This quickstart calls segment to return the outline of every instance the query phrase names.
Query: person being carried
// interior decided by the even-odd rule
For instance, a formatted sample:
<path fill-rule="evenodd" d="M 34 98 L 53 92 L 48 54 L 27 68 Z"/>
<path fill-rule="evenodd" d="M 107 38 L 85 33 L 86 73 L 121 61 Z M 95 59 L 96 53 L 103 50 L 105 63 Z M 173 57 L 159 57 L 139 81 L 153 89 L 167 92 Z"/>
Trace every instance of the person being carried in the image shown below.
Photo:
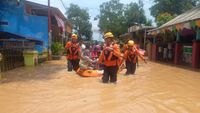
<path fill-rule="evenodd" d="M 113 43 L 114 37 L 114 36 L 111 32 L 107 32 L 104 36 L 105 41 L 105 45 L 104 48 L 99 57 L 98 64 L 100 64 L 104 63 L 104 73 L 102 78 L 103 82 L 104 83 L 108 83 L 110 78 L 110 82 L 115 83 L 116 83 L 117 79 L 117 75 L 119 62 L 119 57 L 120 59 L 121 55 L 120 49 L 118 44 Z"/>
<path fill-rule="evenodd" d="M 84 47 L 82 47 L 81 58 L 81 62 L 80 67 L 86 69 L 95 69 L 96 67 L 97 60 L 93 60 L 91 57 L 89 49 L 88 50 L 89 46 L 87 45 Z"/>

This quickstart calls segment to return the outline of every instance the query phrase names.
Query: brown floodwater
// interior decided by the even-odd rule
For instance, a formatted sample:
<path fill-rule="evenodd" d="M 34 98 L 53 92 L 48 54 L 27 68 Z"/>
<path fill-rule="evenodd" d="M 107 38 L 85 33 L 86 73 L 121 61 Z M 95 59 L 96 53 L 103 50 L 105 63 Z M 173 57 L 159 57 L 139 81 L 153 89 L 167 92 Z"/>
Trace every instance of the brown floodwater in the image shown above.
<path fill-rule="evenodd" d="M 101 83 L 101 77 L 84 78 L 77 75 L 73 72 L 67 72 L 66 68 L 65 61 L 52 61 L 36 67 L 34 68 L 24 68 L 26 67 L 18 68 L 2 74 L 3 78 L 0 84 L 0 113 L 200 113 L 200 73 L 167 65 L 149 62 L 148 64 L 143 64 L 136 70 L 136 74 L 133 76 L 124 76 L 122 71 L 119 75 L 117 84 L 105 84 Z"/>

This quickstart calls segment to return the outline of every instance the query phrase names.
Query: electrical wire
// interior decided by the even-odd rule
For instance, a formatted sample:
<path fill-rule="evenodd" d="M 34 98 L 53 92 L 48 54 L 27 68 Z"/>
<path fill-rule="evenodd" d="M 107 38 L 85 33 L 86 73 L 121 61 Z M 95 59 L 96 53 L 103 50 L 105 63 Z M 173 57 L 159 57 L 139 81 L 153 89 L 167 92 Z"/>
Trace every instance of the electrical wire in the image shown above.
<path fill-rule="evenodd" d="M 61 3 L 67 12 L 67 8 L 64 3 L 63 0 L 60 0 Z"/>

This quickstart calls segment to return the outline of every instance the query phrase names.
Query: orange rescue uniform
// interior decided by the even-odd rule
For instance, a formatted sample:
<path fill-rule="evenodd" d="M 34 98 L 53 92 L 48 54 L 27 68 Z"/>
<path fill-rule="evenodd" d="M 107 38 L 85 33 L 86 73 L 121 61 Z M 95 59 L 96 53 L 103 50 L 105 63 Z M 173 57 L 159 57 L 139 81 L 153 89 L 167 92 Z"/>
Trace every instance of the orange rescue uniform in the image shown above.
<path fill-rule="evenodd" d="M 67 42 L 65 47 L 67 50 L 67 56 L 66 57 L 70 62 L 74 70 L 77 71 L 77 70 L 80 66 L 79 67 L 80 57 L 80 51 L 81 51 L 80 47 L 78 43 L 74 43 L 70 41 L 68 42 Z"/>
<path fill-rule="evenodd" d="M 104 73 L 102 78 L 103 82 L 104 83 L 108 83 L 110 77 L 110 82 L 114 82 L 114 84 L 117 80 L 117 77 L 118 67 L 120 63 L 121 52 L 120 51 L 119 45 L 115 44 L 111 44 L 110 46 L 105 46 L 99 58 L 98 64 L 99 62 L 99 64 L 104 62 Z"/>
<path fill-rule="evenodd" d="M 130 49 L 126 50 L 124 54 L 124 58 L 126 62 L 126 68 L 127 70 L 126 75 L 133 74 L 135 73 L 136 67 L 137 57 L 139 56 L 143 61 L 144 59 L 144 57 L 140 54 L 138 49 L 134 46 Z"/>
<path fill-rule="evenodd" d="M 109 47 L 113 48 L 113 51 L 110 51 L 106 49 L 106 48 L 105 46 L 101 54 L 100 55 L 98 63 L 100 63 L 104 62 L 104 65 L 107 66 L 115 66 L 119 65 L 120 61 L 121 54 L 120 49 L 118 44 L 113 44 L 110 46 L 106 46 Z"/>

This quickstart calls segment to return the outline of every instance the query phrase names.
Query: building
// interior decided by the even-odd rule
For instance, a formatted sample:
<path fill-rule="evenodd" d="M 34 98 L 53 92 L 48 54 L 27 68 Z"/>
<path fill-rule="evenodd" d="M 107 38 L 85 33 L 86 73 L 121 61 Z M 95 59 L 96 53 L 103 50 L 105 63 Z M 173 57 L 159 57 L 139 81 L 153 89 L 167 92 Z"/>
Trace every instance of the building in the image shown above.
<path fill-rule="evenodd" d="M 72 30 L 72 26 L 71 24 L 60 11 L 58 8 L 52 7 L 50 8 L 51 14 L 51 18 L 52 38 L 48 36 L 50 36 L 48 32 L 48 7 L 44 5 L 39 4 L 23 0 L 9 0 L 11 1 L 5 0 L 6 1 L 2 0 L 0 2 L 0 53 L 2 53 L 3 57 L 3 59 L 1 67 L 3 71 L 9 70 L 19 66 L 23 66 L 24 65 L 23 52 L 25 50 L 35 50 L 39 52 L 39 54 L 43 54 L 41 53 L 51 47 L 51 42 L 54 41 L 63 43 L 64 38 L 65 38 L 67 34 L 68 36 L 71 34 Z"/>
<path fill-rule="evenodd" d="M 153 40 L 152 53 L 152 60 L 156 61 L 158 60 L 162 61 L 166 58 L 162 58 L 167 55 L 166 60 L 170 57 L 170 59 L 174 64 L 181 65 L 186 65 L 190 66 L 194 68 L 199 68 L 200 66 L 200 6 L 198 6 L 180 15 L 166 23 L 158 28 L 149 31 L 149 35 L 151 36 Z"/>
<path fill-rule="evenodd" d="M 147 36 L 147 31 L 156 27 L 148 26 L 139 25 L 135 25 L 128 28 L 128 33 L 126 33 L 122 35 L 119 36 L 119 39 L 123 41 L 125 44 L 128 40 L 132 39 L 130 40 L 134 40 L 135 44 L 137 44 L 138 48 L 145 49 L 143 50 L 148 50 L 148 42 L 147 44 L 148 40 L 152 40 L 151 39 L 149 36 L 148 34 Z M 148 53 L 147 51 L 146 53 Z"/>

